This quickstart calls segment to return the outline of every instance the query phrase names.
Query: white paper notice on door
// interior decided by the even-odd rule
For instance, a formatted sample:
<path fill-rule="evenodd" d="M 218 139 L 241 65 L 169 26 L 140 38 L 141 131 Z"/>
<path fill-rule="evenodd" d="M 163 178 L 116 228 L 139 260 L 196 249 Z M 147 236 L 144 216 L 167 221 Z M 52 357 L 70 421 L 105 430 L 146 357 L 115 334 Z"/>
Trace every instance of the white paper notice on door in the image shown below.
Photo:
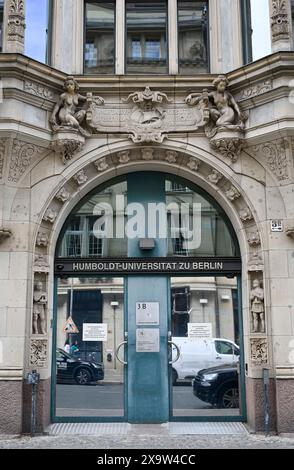
<path fill-rule="evenodd" d="M 106 342 L 107 340 L 107 324 L 103 323 L 98 323 L 93 324 L 85 323 L 83 325 L 83 341 L 93 342 L 96 341 Z"/>
<path fill-rule="evenodd" d="M 159 302 L 137 302 L 136 305 L 136 322 L 137 326 L 144 325 L 159 325 Z"/>
<path fill-rule="evenodd" d="M 156 352 L 160 352 L 160 339 L 159 328 L 148 328 L 144 329 L 137 329 L 136 334 L 136 352 L 143 352 L 147 353 Z"/>
<path fill-rule="evenodd" d="M 212 324 L 210 323 L 189 323 L 188 326 L 188 336 L 189 340 L 194 341 L 206 339 L 211 339 L 212 337 Z"/>

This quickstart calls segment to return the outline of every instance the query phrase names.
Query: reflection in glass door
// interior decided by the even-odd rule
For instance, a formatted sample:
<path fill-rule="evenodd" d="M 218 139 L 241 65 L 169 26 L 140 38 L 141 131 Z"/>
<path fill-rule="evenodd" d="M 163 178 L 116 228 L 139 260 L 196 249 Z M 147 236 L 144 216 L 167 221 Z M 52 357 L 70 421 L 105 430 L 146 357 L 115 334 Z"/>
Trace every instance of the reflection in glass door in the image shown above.
<path fill-rule="evenodd" d="M 172 386 L 172 417 L 239 417 L 243 414 L 241 402 L 242 378 L 243 371 L 240 345 L 239 314 L 237 278 L 217 277 L 180 277 L 171 279 L 171 309 L 172 353 L 170 370 Z"/>
<path fill-rule="evenodd" d="M 54 392 L 55 406 L 55 417 L 60 418 L 100 418 L 124 417 L 124 366 L 116 357 L 116 350 L 124 338 L 124 280 L 120 278 L 93 278 L 78 277 L 74 278 L 58 278 L 57 295 L 56 338 L 56 383 Z"/>

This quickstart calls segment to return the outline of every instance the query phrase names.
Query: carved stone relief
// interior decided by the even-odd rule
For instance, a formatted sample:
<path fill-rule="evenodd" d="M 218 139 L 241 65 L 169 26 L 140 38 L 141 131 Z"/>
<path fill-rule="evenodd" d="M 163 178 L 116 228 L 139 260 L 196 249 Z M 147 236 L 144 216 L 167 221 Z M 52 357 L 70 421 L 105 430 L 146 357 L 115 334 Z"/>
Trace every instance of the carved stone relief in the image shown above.
<path fill-rule="evenodd" d="M 176 163 L 177 163 L 178 153 L 175 151 L 167 151 L 166 154 L 165 160 L 169 163 L 171 164 Z"/>
<path fill-rule="evenodd" d="M 23 0 L 9 0 L 8 13 L 8 27 L 7 29 L 8 41 L 16 41 L 24 45 L 25 25 L 25 9 Z"/>
<path fill-rule="evenodd" d="M 288 8 L 288 0 L 271 0 L 272 7 L 271 18 L 272 40 L 274 42 L 282 40 L 288 40 L 290 37 L 290 16 Z"/>
<path fill-rule="evenodd" d="M 248 242 L 249 246 L 254 247 L 260 246 L 261 242 L 260 236 L 258 232 L 252 232 L 248 234 Z"/>
<path fill-rule="evenodd" d="M 251 338 L 250 341 L 250 352 L 251 362 L 253 366 L 262 366 L 268 364 L 268 346 L 267 339 L 265 338 Z"/>
<path fill-rule="evenodd" d="M 199 168 L 201 164 L 201 161 L 195 158 L 190 158 L 187 164 L 187 166 L 190 170 L 194 171 L 198 171 Z"/>
<path fill-rule="evenodd" d="M 267 92 L 272 90 L 273 86 L 273 84 L 271 80 L 266 80 L 263 82 L 261 82 L 244 89 L 240 93 L 237 97 L 239 102 L 248 99 L 261 95 Z"/>
<path fill-rule="evenodd" d="M 211 183 L 215 185 L 217 185 L 223 177 L 222 174 L 217 171 L 218 170 L 213 170 L 212 173 L 207 176 L 207 180 Z"/>
<path fill-rule="evenodd" d="M 58 200 L 63 204 L 69 200 L 70 196 L 70 192 L 64 187 L 57 193 L 56 198 Z"/>
<path fill-rule="evenodd" d="M 151 148 L 145 148 L 141 150 L 142 159 L 146 161 L 150 161 L 154 159 L 154 150 Z"/>
<path fill-rule="evenodd" d="M 130 160 L 130 153 L 127 149 L 126 151 L 122 151 L 117 154 L 118 155 L 118 159 L 119 163 L 124 164 L 128 163 Z"/>
<path fill-rule="evenodd" d="M 35 273 L 47 273 L 49 272 L 49 268 L 48 257 L 43 255 L 35 255 L 34 267 L 33 269 Z"/>
<path fill-rule="evenodd" d="M 88 180 L 88 176 L 86 174 L 84 170 L 81 170 L 73 177 L 74 181 L 80 186 L 84 185 Z"/>
<path fill-rule="evenodd" d="M 52 209 L 48 209 L 43 218 L 43 219 L 45 222 L 49 222 L 50 224 L 54 224 L 55 221 L 57 217 L 57 212 Z"/>
<path fill-rule="evenodd" d="M 54 100 L 55 96 L 54 92 L 47 87 L 31 81 L 25 81 L 24 84 L 24 91 L 35 96 L 51 101 Z"/>
<path fill-rule="evenodd" d="M 127 98 L 122 100 L 122 105 L 115 108 L 113 104 L 101 103 L 95 103 L 95 98 L 87 113 L 87 123 L 93 132 L 106 133 L 120 133 L 127 134 L 134 143 L 161 143 L 167 138 L 169 133 L 174 132 L 185 132 L 194 131 L 205 124 L 201 109 L 197 106 L 190 108 L 179 103 L 173 103 L 166 94 L 159 91 L 153 91 L 148 86 L 142 91 L 137 91 L 130 94 Z"/>
<path fill-rule="evenodd" d="M 46 367 L 47 360 L 48 344 L 47 340 L 43 339 L 32 339 L 30 343 L 30 366 L 38 368 L 41 368 Z"/>
<path fill-rule="evenodd" d="M 252 288 L 250 292 L 251 312 L 251 333 L 265 333 L 266 329 L 265 324 L 265 318 L 264 295 L 264 291 L 261 285 L 261 281 L 257 278 L 252 281 Z"/>
<path fill-rule="evenodd" d="M 261 254 L 262 253 L 254 252 L 250 257 L 249 261 L 248 262 L 248 271 L 251 272 L 262 272 L 264 268 L 263 258 Z"/>
<path fill-rule="evenodd" d="M 47 247 L 49 243 L 49 239 L 47 234 L 44 232 L 39 232 L 37 236 L 36 244 L 38 247 L 42 247 L 46 248 Z"/>
<path fill-rule="evenodd" d="M 233 186 L 231 186 L 225 193 L 227 198 L 232 202 L 241 197 L 241 195 L 237 189 Z"/>
<path fill-rule="evenodd" d="M 40 280 L 36 285 L 34 290 L 33 301 L 33 314 L 32 331 L 34 335 L 46 335 L 46 324 L 47 322 L 46 317 L 48 298 L 46 293 L 43 288 L 43 284 Z"/>
<path fill-rule="evenodd" d="M 19 182 L 21 178 L 34 161 L 40 157 L 46 150 L 45 148 L 37 146 L 37 145 L 15 139 L 14 139 L 12 144 L 11 155 L 11 159 L 9 168 L 9 172 L 8 181 L 15 183 Z"/>
<path fill-rule="evenodd" d="M 102 172 L 107 170 L 109 167 L 109 165 L 107 161 L 107 158 L 101 158 L 103 159 L 98 159 L 98 160 L 94 162 L 94 166 L 95 166 L 98 172 Z"/>
<path fill-rule="evenodd" d="M 239 212 L 240 219 L 244 222 L 250 221 L 254 218 L 253 217 L 251 210 L 247 207 L 246 207 Z"/>
<path fill-rule="evenodd" d="M 275 141 L 270 142 L 253 147 L 251 153 L 253 153 L 253 157 L 257 156 L 259 158 L 263 160 L 268 168 L 273 173 L 277 180 L 281 182 L 285 181 L 289 179 L 289 166 L 288 157 L 287 153 L 289 149 L 289 144 L 287 139 L 280 139 Z"/>
<path fill-rule="evenodd" d="M 289 222 L 288 222 L 286 226 L 286 235 L 289 237 L 294 239 L 294 220 L 293 220 Z"/>

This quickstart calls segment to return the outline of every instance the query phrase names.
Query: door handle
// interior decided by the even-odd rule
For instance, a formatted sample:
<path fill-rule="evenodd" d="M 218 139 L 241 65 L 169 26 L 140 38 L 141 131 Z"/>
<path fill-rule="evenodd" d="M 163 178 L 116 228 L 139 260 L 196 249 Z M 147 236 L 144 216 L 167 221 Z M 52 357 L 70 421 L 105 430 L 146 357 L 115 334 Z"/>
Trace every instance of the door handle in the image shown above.
<path fill-rule="evenodd" d="M 172 341 L 168 341 L 168 343 L 171 347 L 173 344 L 173 347 L 174 345 L 177 351 L 177 356 L 175 360 L 169 361 L 169 363 L 170 365 L 178 361 L 180 357 L 180 350 L 176 343 L 175 343 Z"/>
<path fill-rule="evenodd" d="M 118 346 L 115 353 L 116 358 L 120 363 L 124 365 L 128 365 L 129 364 L 125 361 L 121 360 L 118 354 L 121 347 L 128 344 L 128 341 L 124 340 L 126 341 L 121 342 Z"/>
<path fill-rule="evenodd" d="M 219 360 L 223 359 L 219 356 L 216 356 L 217 361 L 218 360 Z"/>

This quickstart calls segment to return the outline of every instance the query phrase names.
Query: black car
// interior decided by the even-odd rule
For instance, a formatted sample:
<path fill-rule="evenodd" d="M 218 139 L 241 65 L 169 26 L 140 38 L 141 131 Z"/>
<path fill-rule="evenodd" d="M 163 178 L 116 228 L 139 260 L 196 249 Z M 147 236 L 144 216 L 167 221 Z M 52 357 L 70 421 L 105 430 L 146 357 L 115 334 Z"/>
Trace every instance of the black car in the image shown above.
<path fill-rule="evenodd" d="M 104 379 L 104 369 L 102 364 L 94 362 L 83 361 L 68 354 L 61 349 L 57 349 L 56 354 L 57 376 L 57 383 L 70 382 L 74 380 L 78 385 L 84 385 Z"/>
<path fill-rule="evenodd" d="M 193 392 L 196 397 L 203 401 L 220 408 L 239 408 L 239 382 L 238 369 L 236 364 L 229 364 L 231 365 L 226 365 L 200 370 L 192 382 Z"/>

